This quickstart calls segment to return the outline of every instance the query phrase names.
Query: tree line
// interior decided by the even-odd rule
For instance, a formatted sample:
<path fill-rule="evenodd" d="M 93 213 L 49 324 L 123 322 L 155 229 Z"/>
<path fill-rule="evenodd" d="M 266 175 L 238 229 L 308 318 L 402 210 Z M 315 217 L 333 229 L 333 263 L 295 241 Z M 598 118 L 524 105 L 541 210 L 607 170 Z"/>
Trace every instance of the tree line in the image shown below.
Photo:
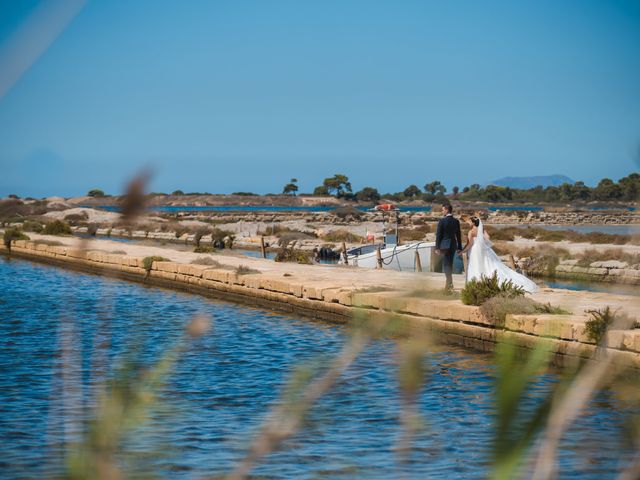
<path fill-rule="evenodd" d="M 401 192 L 389 193 L 380 193 L 376 188 L 368 186 L 354 193 L 348 177 L 341 173 L 324 179 L 322 184 L 314 188 L 313 195 L 320 196 L 334 196 L 338 198 L 363 202 L 376 202 L 386 198 L 393 201 L 418 200 L 432 202 L 456 200 L 465 201 L 532 203 L 544 202 L 553 203 L 563 202 L 616 201 L 638 201 L 640 192 L 640 174 L 632 173 L 616 182 L 608 178 L 604 178 L 593 188 L 580 181 L 571 184 L 567 183 L 557 186 L 539 186 L 529 189 L 519 189 L 494 185 L 482 186 L 478 184 L 473 184 L 462 189 L 454 185 L 449 193 L 443 182 L 436 180 L 427 183 L 421 188 L 414 184 L 410 185 Z M 283 194 L 296 194 L 298 190 L 295 177 L 283 188 Z"/>

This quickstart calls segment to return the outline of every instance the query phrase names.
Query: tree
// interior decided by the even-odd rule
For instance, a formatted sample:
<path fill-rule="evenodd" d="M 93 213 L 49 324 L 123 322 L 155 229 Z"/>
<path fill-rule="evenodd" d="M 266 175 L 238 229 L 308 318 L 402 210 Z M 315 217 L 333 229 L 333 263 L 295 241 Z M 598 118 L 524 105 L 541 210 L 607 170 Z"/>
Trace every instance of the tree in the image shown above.
<path fill-rule="evenodd" d="M 295 196 L 297 191 L 298 191 L 297 181 L 299 181 L 295 178 L 292 178 L 289 183 L 284 186 L 283 190 L 283 194 L 287 195 L 291 194 Z"/>
<path fill-rule="evenodd" d="M 452 190 L 454 198 L 458 196 L 460 190 L 458 186 L 454 186 Z"/>
<path fill-rule="evenodd" d="M 105 195 L 104 191 L 103 191 L 99 189 L 91 189 L 87 194 L 87 196 L 92 197 L 104 197 Z"/>
<path fill-rule="evenodd" d="M 417 196 L 421 194 L 421 190 L 415 185 L 410 185 L 410 186 L 406 188 L 403 192 L 404 196 L 408 198 L 412 198 Z"/>
<path fill-rule="evenodd" d="M 605 178 L 600 181 L 595 189 L 595 195 L 598 200 L 616 200 L 622 197 L 623 192 L 619 185 L 615 183 L 609 178 Z"/>
<path fill-rule="evenodd" d="M 377 189 L 370 187 L 365 187 L 355 194 L 356 200 L 363 202 L 377 202 L 381 197 Z"/>
<path fill-rule="evenodd" d="M 439 181 L 438 182 L 437 180 L 432 182 L 425 185 L 424 188 L 425 192 L 430 194 L 433 195 L 444 195 L 446 191 L 446 187 Z"/>
<path fill-rule="evenodd" d="M 323 185 L 316 187 L 313 192 L 313 195 L 320 196 L 324 196 L 329 195 L 329 193 L 328 189 Z"/>
<path fill-rule="evenodd" d="M 184 192 L 181 190 L 176 190 L 171 194 L 174 195 L 179 196 L 184 195 Z"/>
<path fill-rule="evenodd" d="M 325 178 L 323 182 L 323 186 L 325 187 L 328 194 L 332 194 L 334 191 L 337 198 L 341 197 L 345 191 L 351 193 L 352 191 L 352 187 L 347 176 L 343 174 L 335 174 L 333 177 Z"/>
<path fill-rule="evenodd" d="M 619 180 L 619 184 L 623 194 L 624 200 L 637 201 L 640 193 L 640 174 L 636 173 L 633 173 Z"/>

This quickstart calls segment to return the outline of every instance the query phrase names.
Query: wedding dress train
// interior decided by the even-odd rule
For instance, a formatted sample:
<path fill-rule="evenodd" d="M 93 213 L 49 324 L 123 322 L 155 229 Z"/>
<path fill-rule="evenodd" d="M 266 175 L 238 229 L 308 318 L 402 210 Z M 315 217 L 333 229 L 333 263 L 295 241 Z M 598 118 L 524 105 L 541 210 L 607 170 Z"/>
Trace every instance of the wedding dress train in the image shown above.
<path fill-rule="evenodd" d="M 510 280 L 514 284 L 521 287 L 527 292 L 532 293 L 538 290 L 537 285 L 532 281 L 523 275 L 516 272 L 506 266 L 492 249 L 492 243 L 484 237 L 484 228 L 481 221 L 478 226 L 478 232 L 473 244 L 469 253 L 467 278 L 467 282 L 473 279 L 480 279 L 482 276 L 491 277 L 496 271 L 499 282 L 502 283 Z"/>

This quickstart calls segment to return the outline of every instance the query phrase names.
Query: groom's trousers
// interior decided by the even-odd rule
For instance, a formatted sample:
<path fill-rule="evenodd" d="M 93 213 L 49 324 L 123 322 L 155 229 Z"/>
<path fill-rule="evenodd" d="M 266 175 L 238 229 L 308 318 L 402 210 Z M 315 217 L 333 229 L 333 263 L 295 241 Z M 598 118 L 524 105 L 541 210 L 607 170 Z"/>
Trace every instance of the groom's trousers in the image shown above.
<path fill-rule="evenodd" d="M 453 270 L 453 263 L 456 251 L 455 249 L 449 249 L 443 251 L 443 271 L 445 275 L 446 281 L 445 289 L 453 289 L 453 280 L 452 276 Z"/>

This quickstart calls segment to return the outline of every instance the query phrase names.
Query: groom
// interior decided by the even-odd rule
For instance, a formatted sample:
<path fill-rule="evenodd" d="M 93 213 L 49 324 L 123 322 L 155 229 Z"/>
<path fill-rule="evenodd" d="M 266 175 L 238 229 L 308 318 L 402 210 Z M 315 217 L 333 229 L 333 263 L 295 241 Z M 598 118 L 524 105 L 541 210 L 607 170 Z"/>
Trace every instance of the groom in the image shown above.
<path fill-rule="evenodd" d="M 437 228 L 435 250 L 437 254 L 443 255 L 443 269 L 446 279 L 445 289 L 450 290 L 453 288 L 453 281 L 452 277 L 454 254 L 462 250 L 460 223 L 457 219 L 453 217 L 453 206 L 447 203 L 442 205 L 442 210 L 443 218 L 439 220 Z"/>

